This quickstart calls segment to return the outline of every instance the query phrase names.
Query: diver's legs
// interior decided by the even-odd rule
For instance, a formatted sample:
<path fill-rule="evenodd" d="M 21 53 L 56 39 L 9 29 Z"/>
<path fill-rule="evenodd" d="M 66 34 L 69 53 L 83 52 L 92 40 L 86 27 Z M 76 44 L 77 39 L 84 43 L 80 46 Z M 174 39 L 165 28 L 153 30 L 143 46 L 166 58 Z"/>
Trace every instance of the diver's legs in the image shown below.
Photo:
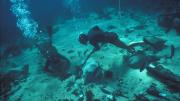
<path fill-rule="evenodd" d="M 110 43 L 120 48 L 126 49 L 128 52 L 133 53 L 134 53 L 134 49 L 132 48 L 131 48 L 123 42 L 121 40 L 115 39 L 116 40 L 112 40 Z"/>

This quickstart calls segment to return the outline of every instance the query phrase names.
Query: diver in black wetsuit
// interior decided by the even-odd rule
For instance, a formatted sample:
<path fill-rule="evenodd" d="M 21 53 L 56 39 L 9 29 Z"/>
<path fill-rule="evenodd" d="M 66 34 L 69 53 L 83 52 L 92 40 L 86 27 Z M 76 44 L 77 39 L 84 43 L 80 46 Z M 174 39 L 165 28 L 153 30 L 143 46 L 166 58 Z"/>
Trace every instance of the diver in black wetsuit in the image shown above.
<path fill-rule="evenodd" d="M 118 39 L 118 35 L 116 33 L 112 32 L 105 32 L 98 27 L 99 26 L 93 26 L 95 27 L 91 28 L 87 34 L 81 34 L 79 37 L 79 41 L 80 43 L 85 45 L 89 42 L 90 44 L 94 46 L 94 50 L 92 51 L 96 51 L 100 49 L 100 44 L 110 43 L 120 48 L 123 48 L 127 50 L 128 52 L 132 53 L 135 51 L 132 48 L 128 47 L 125 43 Z"/>

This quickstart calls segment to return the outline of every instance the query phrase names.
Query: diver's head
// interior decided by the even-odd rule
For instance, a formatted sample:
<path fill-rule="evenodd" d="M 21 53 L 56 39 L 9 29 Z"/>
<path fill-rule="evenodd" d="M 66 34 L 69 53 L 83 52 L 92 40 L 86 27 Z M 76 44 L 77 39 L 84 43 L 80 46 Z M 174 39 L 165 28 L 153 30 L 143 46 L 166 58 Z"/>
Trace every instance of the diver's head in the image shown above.
<path fill-rule="evenodd" d="M 79 37 L 79 42 L 82 44 L 86 45 L 88 41 L 88 36 L 87 35 L 83 33 L 84 34 L 80 34 Z"/>

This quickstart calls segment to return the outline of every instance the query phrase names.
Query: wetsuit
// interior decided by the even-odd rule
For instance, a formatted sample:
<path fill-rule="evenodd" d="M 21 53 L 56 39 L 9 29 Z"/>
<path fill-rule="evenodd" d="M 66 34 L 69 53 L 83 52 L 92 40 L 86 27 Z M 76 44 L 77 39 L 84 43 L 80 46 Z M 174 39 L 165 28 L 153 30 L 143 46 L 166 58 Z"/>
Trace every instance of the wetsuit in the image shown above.
<path fill-rule="evenodd" d="M 99 27 L 96 26 L 91 29 L 90 30 L 87 35 L 88 36 L 88 40 L 90 44 L 94 46 L 94 50 L 99 50 L 100 48 L 100 44 L 109 43 L 110 43 L 118 47 L 126 49 L 129 51 L 131 51 L 131 50 L 125 43 L 118 39 L 118 35 L 116 33 L 112 32 L 106 32 L 102 31 Z"/>

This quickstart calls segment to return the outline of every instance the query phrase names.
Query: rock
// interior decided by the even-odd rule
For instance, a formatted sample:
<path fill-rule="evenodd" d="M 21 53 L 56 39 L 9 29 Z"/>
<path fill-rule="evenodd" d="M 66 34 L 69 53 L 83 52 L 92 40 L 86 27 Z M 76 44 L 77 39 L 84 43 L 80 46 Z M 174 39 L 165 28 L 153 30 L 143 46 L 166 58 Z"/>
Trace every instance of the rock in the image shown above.
<path fill-rule="evenodd" d="M 84 101 L 84 99 L 85 98 L 82 97 L 78 98 L 78 101 Z"/>
<path fill-rule="evenodd" d="M 78 89 L 75 89 L 72 93 L 73 95 L 78 96 L 79 96 L 80 93 L 79 93 Z"/>
<path fill-rule="evenodd" d="M 16 44 L 13 44 L 7 47 L 6 48 L 2 54 L 2 57 L 5 58 L 9 57 L 10 56 L 16 56 L 22 53 L 22 47 L 21 46 Z"/>
<path fill-rule="evenodd" d="M 144 37 L 143 40 L 146 44 L 148 44 L 154 48 L 155 50 L 159 51 L 165 48 L 166 47 L 165 43 L 166 41 L 160 38 L 154 36 L 150 36 L 148 37 Z"/>
<path fill-rule="evenodd" d="M 133 28 L 127 28 L 126 30 L 125 28 L 125 33 L 131 33 L 135 31 Z"/>
<path fill-rule="evenodd" d="M 139 95 L 135 95 L 135 97 L 134 101 L 150 101 L 147 97 L 146 98 L 144 94 L 137 94 Z"/>
<path fill-rule="evenodd" d="M 110 87 L 102 87 L 100 88 L 103 93 L 110 95 L 112 95 L 115 90 L 116 89 L 114 89 Z"/>
<path fill-rule="evenodd" d="M 83 68 L 83 75 L 85 75 L 89 72 L 93 72 L 97 67 L 98 69 L 98 65 L 97 60 L 96 62 L 93 58 L 89 58 L 91 59 L 88 59 L 84 67 Z"/>
<path fill-rule="evenodd" d="M 153 85 L 152 85 L 145 91 L 149 94 L 157 97 L 162 97 L 160 95 L 160 91 Z"/>
<path fill-rule="evenodd" d="M 44 71 L 51 74 L 52 75 L 60 77 L 62 79 L 64 79 L 68 77 L 69 76 L 68 71 L 70 67 L 70 61 L 64 56 L 59 53 L 58 53 L 57 49 L 48 42 L 44 42 L 46 43 L 42 43 L 38 45 L 38 47 L 41 53 L 46 60 L 45 67 L 44 66 Z"/>
<path fill-rule="evenodd" d="M 99 99 L 95 99 L 92 101 L 102 101 Z"/>
<path fill-rule="evenodd" d="M 140 71 L 140 72 L 144 70 L 148 65 L 155 62 L 159 60 L 160 58 L 154 55 L 150 55 L 146 54 L 142 51 L 138 51 L 134 54 L 129 56 L 125 56 L 123 62 L 124 60 L 125 65 L 126 65 L 132 68 L 138 69 L 139 67 Z"/>
<path fill-rule="evenodd" d="M 127 33 L 131 33 L 135 31 L 136 30 L 141 30 L 145 29 L 146 25 L 142 24 L 141 24 L 139 25 L 138 25 L 131 27 L 125 29 L 126 34 Z"/>
<path fill-rule="evenodd" d="M 94 59 L 91 58 L 86 62 L 85 67 L 84 65 L 82 72 L 83 70 L 83 75 L 85 78 L 85 85 L 86 83 L 95 82 L 99 82 L 103 79 L 104 75 L 103 71 L 99 65 Z"/>
<path fill-rule="evenodd" d="M 117 27 L 113 25 L 109 25 L 107 28 L 107 30 L 110 30 L 118 28 Z"/>
<path fill-rule="evenodd" d="M 106 72 L 105 70 L 104 77 L 106 79 L 112 79 L 113 77 L 113 72 L 108 70 Z"/>
<path fill-rule="evenodd" d="M 142 30 L 146 28 L 146 25 L 145 24 L 141 24 L 133 27 L 135 28 L 133 29 L 138 30 Z"/>
<path fill-rule="evenodd" d="M 93 96 L 94 96 L 92 91 L 91 90 L 87 90 L 89 91 L 86 91 L 85 96 L 86 94 L 86 101 L 93 101 Z"/>
<path fill-rule="evenodd" d="M 74 52 L 74 50 L 70 50 L 66 53 L 70 54 Z"/>
<path fill-rule="evenodd" d="M 129 98 L 129 97 L 124 95 L 120 89 L 118 89 L 114 91 L 113 94 L 113 95 L 120 96 L 127 98 Z"/>
<path fill-rule="evenodd" d="M 148 74 L 151 76 L 155 77 L 156 78 L 167 85 L 171 88 L 175 90 L 176 91 L 180 91 L 180 85 L 179 87 L 180 81 L 180 76 L 179 76 L 175 74 L 169 70 L 165 68 L 161 65 L 156 65 L 158 66 L 150 67 L 150 65 L 147 69 Z M 165 74 L 167 75 L 164 75 Z"/>
<path fill-rule="evenodd" d="M 12 70 L 6 73 L 0 73 L 0 94 L 3 100 L 3 101 L 7 101 L 8 97 L 11 93 L 11 90 L 12 86 L 19 84 L 19 82 L 20 82 L 26 79 L 28 75 L 29 67 L 30 66 L 26 65 L 22 68 L 24 69 L 20 71 L 18 70 Z"/>
<path fill-rule="evenodd" d="M 115 96 L 111 95 L 107 95 L 106 97 L 106 101 L 116 101 L 116 100 Z"/>

